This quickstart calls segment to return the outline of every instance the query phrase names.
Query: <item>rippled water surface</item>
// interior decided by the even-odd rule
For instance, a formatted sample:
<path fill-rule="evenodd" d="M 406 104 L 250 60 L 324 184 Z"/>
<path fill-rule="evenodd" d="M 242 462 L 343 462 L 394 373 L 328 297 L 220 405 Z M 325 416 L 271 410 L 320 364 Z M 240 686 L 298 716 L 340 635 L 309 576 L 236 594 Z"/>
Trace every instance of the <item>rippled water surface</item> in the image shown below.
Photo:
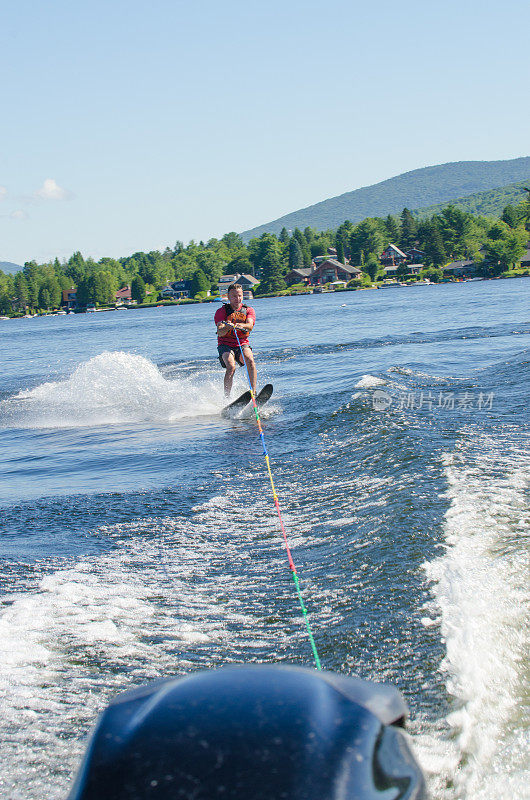
<path fill-rule="evenodd" d="M 275 394 L 263 411 L 263 424 L 277 489 L 321 659 L 326 669 L 394 683 L 405 694 L 411 713 L 409 729 L 435 800 L 527 797 L 525 694 L 527 630 L 529 425 L 530 279 L 522 279 L 255 301 L 258 322 L 252 337 L 261 383 L 273 382 Z M 282 546 L 255 423 L 252 419 L 222 420 L 222 372 L 216 359 L 212 304 L 197 306 L 0 322 L 2 381 L 0 388 L 0 639 L 2 651 L 0 678 L 1 796 L 15 800 L 65 797 L 94 717 L 117 692 L 153 678 L 242 661 L 311 664 L 311 655 Z M 243 372 L 238 373 L 236 390 L 246 389 Z"/>

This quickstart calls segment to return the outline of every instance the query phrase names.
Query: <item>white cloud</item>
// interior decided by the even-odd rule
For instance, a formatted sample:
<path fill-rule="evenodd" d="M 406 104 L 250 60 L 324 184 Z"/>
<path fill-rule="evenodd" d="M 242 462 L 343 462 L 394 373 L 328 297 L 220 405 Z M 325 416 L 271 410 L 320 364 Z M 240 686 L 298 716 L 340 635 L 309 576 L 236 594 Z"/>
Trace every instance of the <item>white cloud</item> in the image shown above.
<path fill-rule="evenodd" d="M 0 185 L 0 201 L 4 199 L 6 197 L 7 193 L 7 188 L 4 186 Z"/>
<path fill-rule="evenodd" d="M 27 214 L 24 210 L 20 209 L 19 209 L 14 211 L 9 216 L 13 219 L 20 220 L 24 220 L 28 218 Z"/>
<path fill-rule="evenodd" d="M 64 200 L 69 199 L 73 196 L 69 191 L 59 186 L 55 180 L 51 178 L 47 178 L 43 183 L 42 187 L 35 192 L 35 197 L 46 200 Z"/>

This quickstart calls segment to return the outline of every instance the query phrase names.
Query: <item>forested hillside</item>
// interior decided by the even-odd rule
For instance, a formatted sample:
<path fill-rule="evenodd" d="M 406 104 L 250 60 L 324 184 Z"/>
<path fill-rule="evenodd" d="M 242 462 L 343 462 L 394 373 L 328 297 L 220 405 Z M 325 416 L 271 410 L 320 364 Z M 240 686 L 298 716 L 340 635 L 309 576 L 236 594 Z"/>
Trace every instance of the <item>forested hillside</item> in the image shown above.
<path fill-rule="evenodd" d="M 442 203 L 419 209 L 412 212 L 416 218 L 420 219 L 440 213 L 447 205 L 452 205 L 463 211 L 484 216 L 500 218 L 506 205 L 518 204 L 524 196 L 524 187 L 530 185 L 530 179 L 483 192 L 479 192 L 468 196 L 455 199 L 447 203 Z"/>
<path fill-rule="evenodd" d="M 346 219 L 357 222 L 367 217 L 377 217 L 398 213 L 405 207 L 412 209 L 421 209 L 434 205 L 517 182 L 530 180 L 530 157 L 502 161 L 478 161 L 456 162 L 427 167 L 402 174 L 373 185 L 355 190 L 288 214 L 273 221 L 244 232 L 242 236 L 245 241 L 264 232 L 279 233 L 283 226 L 292 230 L 309 226 L 319 229 L 336 228 Z"/>
<path fill-rule="evenodd" d="M 441 267 L 452 260 L 468 258 L 482 265 L 482 273 L 491 278 L 517 264 L 525 252 L 530 233 L 530 193 L 523 202 L 505 206 L 500 220 L 470 214 L 451 204 L 440 212 L 419 220 L 405 207 L 399 216 L 369 217 L 358 223 L 346 221 L 336 228 L 319 231 L 309 226 L 289 232 L 284 226 L 279 235 L 264 233 L 245 244 L 238 234 L 231 232 L 218 239 L 184 245 L 181 241 L 163 251 L 139 252 L 119 259 L 103 258 L 96 262 L 76 251 L 68 260 L 45 263 L 28 262 L 14 276 L 0 272 L 0 314 L 23 314 L 27 309 L 44 311 L 59 307 L 63 290 L 76 289 L 78 305 L 110 305 L 115 303 L 117 289 L 131 285 L 133 299 L 141 303 L 148 297 L 155 303 L 159 290 L 169 281 L 190 279 L 192 296 L 203 300 L 209 290 L 216 295 L 218 279 L 222 274 L 253 273 L 261 280 L 256 292 L 263 294 L 280 292 L 286 288 L 285 278 L 291 270 L 309 266 L 315 257 L 324 256 L 334 247 L 338 261 L 348 261 L 362 269 L 360 283 L 369 283 L 383 273 L 379 257 L 389 241 L 403 249 L 414 247 L 421 249 L 425 275 L 437 281 L 442 275 Z"/>

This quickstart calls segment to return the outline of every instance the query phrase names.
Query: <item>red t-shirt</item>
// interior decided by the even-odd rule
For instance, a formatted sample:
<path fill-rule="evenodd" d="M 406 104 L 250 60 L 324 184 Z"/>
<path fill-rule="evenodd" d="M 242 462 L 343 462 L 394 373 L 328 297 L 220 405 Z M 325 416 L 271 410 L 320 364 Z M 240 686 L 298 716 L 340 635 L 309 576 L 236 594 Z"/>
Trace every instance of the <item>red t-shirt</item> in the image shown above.
<path fill-rule="evenodd" d="M 233 311 L 227 315 L 227 311 L 224 305 L 216 310 L 214 317 L 214 321 L 216 326 L 221 322 L 228 321 L 234 324 L 240 323 L 244 323 L 256 320 L 256 315 L 253 308 L 242 305 L 239 310 Z M 225 345 L 232 347 L 238 347 L 238 342 L 234 332 L 230 331 L 228 335 L 222 337 L 218 335 L 218 344 Z M 241 345 L 249 344 L 248 335 L 247 331 L 238 331 L 237 334 Z"/>

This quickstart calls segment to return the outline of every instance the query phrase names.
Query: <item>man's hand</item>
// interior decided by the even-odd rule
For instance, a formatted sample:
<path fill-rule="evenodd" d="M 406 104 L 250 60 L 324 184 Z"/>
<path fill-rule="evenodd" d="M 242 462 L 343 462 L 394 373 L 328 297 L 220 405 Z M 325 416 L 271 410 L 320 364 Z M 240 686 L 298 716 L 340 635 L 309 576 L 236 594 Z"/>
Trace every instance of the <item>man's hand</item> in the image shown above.
<path fill-rule="evenodd" d="M 228 330 L 232 330 L 242 332 L 247 334 L 251 332 L 253 327 L 253 322 L 245 323 L 234 323 L 227 321 L 221 321 L 217 327 L 217 331 L 220 336 L 224 336 Z"/>

